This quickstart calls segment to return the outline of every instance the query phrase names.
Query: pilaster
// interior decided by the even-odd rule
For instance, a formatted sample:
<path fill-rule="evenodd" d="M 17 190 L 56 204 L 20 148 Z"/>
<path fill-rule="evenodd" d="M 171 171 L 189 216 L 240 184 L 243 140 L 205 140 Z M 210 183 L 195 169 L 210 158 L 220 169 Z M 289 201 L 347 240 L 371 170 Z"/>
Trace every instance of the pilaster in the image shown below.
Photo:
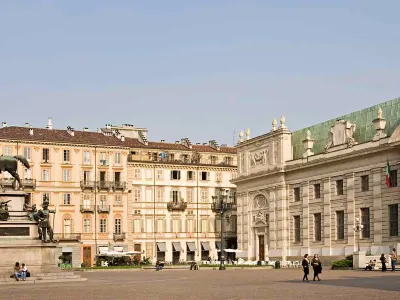
<path fill-rule="evenodd" d="M 371 254 L 377 254 L 382 253 L 382 212 L 381 184 L 382 168 L 372 169 L 372 183 L 373 205 L 373 219 L 372 221 L 374 225 L 373 238 L 373 243 L 371 249 Z"/>
<path fill-rule="evenodd" d="M 277 227 L 276 231 L 277 235 L 277 245 L 281 252 L 282 259 L 285 260 L 288 254 L 289 249 L 288 236 L 289 231 L 288 220 L 288 211 L 287 204 L 288 202 L 286 198 L 288 186 L 283 186 L 276 189 L 276 205 Z"/>
<path fill-rule="evenodd" d="M 330 256 L 332 253 L 331 249 L 332 251 L 331 245 L 332 247 L 331 214 L 331 179 L 326 177 L 323 181 L 323 240 L 324 242 L 322 250 L 322 256 Z"/>
<path fill-rule="evenodd" d="M 309 206 L 309 199 L 310 201 L 309 192 L 309 183 L 307 180 L 302 186 L 302 239 L 302 244 L 301 253 L 302 255 L 310 253 L 309 223 L 310 223 Z"/>
<path fill-rule="evenodd" d="M 355 173 L 346 174 L 347 188 L 346 192 L 347 194 L 347 215 L 347 229 L 347 235 L 348 239 L 345 251 L 345 255 L 349 255 L 354 253 L 355 250 L 356 252 L 355 233 L 353 227 L 355 223 L 356 214 L 355 209 Z"/>

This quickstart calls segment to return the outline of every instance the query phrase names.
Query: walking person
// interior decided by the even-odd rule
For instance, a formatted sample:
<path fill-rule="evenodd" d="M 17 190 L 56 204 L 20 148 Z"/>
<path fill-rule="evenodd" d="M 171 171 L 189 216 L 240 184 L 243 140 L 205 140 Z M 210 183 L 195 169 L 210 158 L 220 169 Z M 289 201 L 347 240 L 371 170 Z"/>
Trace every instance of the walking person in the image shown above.
<path fill-rule="evenodd" d="M 391 264 L 392 270 L 390 271 L 395 272 L 396 267 L 397 259 L 396 249 L 394 247 L 391 253 Z"/>
<path fill-rule="evenodd" d="M 322 281 L 321 280 L 319 277 L 319 275 L 322 271 L 322 265 L 318 256 L 318 254 L 314 254 L 314 258 L 312 259 L 311 263 L 313 267 L 314 273 L 313 282 L 317 277 L 318 281 Z"/>
<path fill-rule="evenodd" d="M 386 264 L 386 258 L 384 254 L 382 252 L 380 259 L 380 260 L 382 264 L 382 272 L 386 272 L 387 269 Z"/>
<path fill-rule="evenodd" d="M 305 279 L 308 283 L 309 279 L 308 281 L 309 269 L 309 263 L 310 263 L 308 258 L 308 254 L 305 254 L 303 259 L 302 261 L 303 273 L 304 271 L 303 282 Z"/>

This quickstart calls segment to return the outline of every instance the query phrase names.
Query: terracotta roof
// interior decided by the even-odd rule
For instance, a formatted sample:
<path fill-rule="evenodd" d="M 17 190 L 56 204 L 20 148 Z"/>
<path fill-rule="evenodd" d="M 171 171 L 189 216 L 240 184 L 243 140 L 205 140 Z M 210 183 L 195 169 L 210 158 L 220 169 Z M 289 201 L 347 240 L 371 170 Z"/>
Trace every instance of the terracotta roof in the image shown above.
<path fill-rule="evenodd" d="M 85 131 L 74 131 L 74 136 L 70 135 L 67 130 L 61 130 L 53 129 L 53 130 L 38 128 L 33 128 L 33 135 L 29 135 L 29 128 L 23 127 L 16 127 L 13 126 L 9 127 L 0 128 L 0 139 L 20 140 L 21 141 L 55 142 L 86 145 L 109 146 L 137 148 L 158 149 L 170 149 L 188 151 L 229 153 L 236 154 L 236 148 L 226 147 L 221 147 L 220 151 L 215 150 L 207 145 L 194 145 L 191 150 L 180 144 L 153 142 L 149 142 L 147 146 L 143 144 L 136 139 L 132 138 L 125 138 L 124 142 L 114 136 L 107 136 L 101 133 Z"/>

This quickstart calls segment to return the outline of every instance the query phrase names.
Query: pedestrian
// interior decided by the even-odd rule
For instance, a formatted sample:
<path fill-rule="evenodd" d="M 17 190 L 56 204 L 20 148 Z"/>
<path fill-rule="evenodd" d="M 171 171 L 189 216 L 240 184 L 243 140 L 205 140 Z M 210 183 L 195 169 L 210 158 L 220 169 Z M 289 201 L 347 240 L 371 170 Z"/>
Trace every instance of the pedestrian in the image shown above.
<path fill-rule="evenodd" d="M 396 265 L 397 261 L 397 257 L 396 250 L 394 247 L 391 253 L 391 264 L 392 270 L 390 271 L 395 272 Z"/>
<path fill-rule="evenodd" d="M 386 258 L 384 254 L 382 252 L 380 259 L 380 260 L 382 264 L 382 272 L 386 272 L 387 269 L 386 264 Z"/>
<path fill-rule="evenodd" d="M 26 281 L 27 274 L 28 270 L 25 264 L 23 262 L 22 264 L 21 273 L 21 277 L 22 281 Z"/>
<path fill-rule="evenodd" d="M 308 283 L 309 279 L 308 281 L 309 269 L 309 263 L 308 254 L 305 254 L 303 259 L 302 261 L 303 273 L 304 271 L 303 282 L 305 279 Z"/>
<path fill-rule="evenodd" d="M 312 259 L 311 263 L 313 267 L 314 273 L 313 281 L 315 281 L 315 278 L 317 278 L 319 282 L 320 281 L 322 280 L 319 277 L 319 275 L 322 271 L 322 265 L 318 256 L 318 254 L 314 254 L 314 258 Z"/>
<path fill-rule="evenodd" d="M 19 281 L 19 279 L 21 276 L 21 268 L 19 262 L 16 262 L 14 268 L 14 274 L 16 281 Z"/>

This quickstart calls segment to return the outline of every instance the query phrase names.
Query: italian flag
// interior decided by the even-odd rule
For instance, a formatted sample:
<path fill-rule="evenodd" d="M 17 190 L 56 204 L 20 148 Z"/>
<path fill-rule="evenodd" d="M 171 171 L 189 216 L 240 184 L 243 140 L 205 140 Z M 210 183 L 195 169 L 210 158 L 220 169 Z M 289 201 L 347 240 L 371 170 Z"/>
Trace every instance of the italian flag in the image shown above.
<path fill-rule="evenodd" d="M 391 171 L 389 161 L 387 161 L 386 172 L 386 183 L 387 187 L 390 187 L 390 175 Z"/>

